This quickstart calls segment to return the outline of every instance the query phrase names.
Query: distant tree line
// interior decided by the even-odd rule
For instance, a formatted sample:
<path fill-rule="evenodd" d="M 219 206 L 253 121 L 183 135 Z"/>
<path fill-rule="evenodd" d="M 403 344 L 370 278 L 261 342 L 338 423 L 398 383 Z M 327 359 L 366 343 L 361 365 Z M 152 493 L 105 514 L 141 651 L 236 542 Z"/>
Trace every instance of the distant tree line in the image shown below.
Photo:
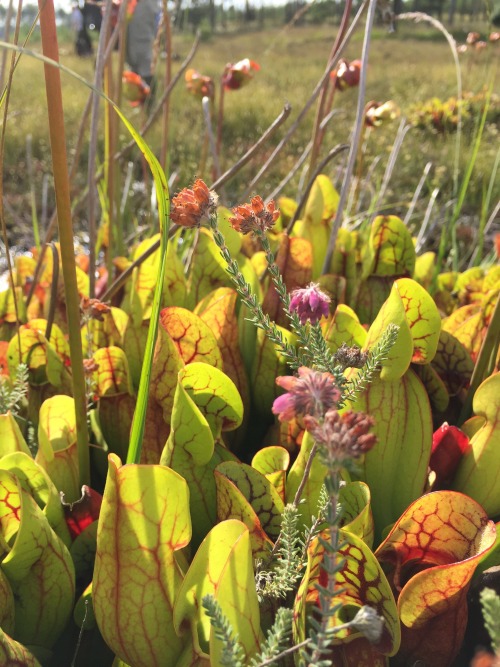
<path fill-rule="evenodd" d="M 296 24 L 311 23 L 337 22 L 342 14 L 344 4 L 342 0 L 318 0 L 312 4 L 304 0 L 291 0 L 283 5 L 272 5 L 266 0 L 245 0 L 245 4 L 235 3 L 231 0 L 222 0 L 217 3 L 213 0 L 175 0 L 174 24 L 180 30 L 204 28 L 214 30 L 234 23 L 261 24 L 288 23 L 293 20 Z M 383 9 L 397 14 L 408 11 L 415 11 L 427 13 L 452 26 L 458 19 L 490 21 L 496 6 L 500 4 L 500 0 L 379 0 L 379 6 Z M 360 4 L 360 0 L 355 0 L 354 4 Z"/>
<path fill-rule="evenodd" d="M 311 23 L 338 22 L 343 10 L 344 0 L 318 0 L 310 5 L 306 0 L 290 0 L 286 4 L 273 5 L 267 0 L 245 0 L 244 5 L 240 1 L 228 0 L 171 0 L 173 22 L 177 29 L 194 31 L 200 28 L 204 31 L 211 32 L 225 28 L 236 23 L 253 24 L 257 26 L 294 22 L 298 24 Z M 451 26 L 459 18 L 473 20 L 490 20 L 496 10 L 500 15 L 500 0 L 378 0 L 379 7 L 397 14 L 406 11 L 416 11 L 428 13 Z M 12 13 L 14 3 L 9 0 L 0 0 L 0 25 L 9 21 L 9 9 Z M 25 4 L 23 8 L 23 17 L 26 22 L 30 22 L 36 17 L 37 5 Z M 60 22 L 67 16 L 60 8 L 57 13 Z M 361 0 L 355 0 L 354 5 L 359 4 Z"/>

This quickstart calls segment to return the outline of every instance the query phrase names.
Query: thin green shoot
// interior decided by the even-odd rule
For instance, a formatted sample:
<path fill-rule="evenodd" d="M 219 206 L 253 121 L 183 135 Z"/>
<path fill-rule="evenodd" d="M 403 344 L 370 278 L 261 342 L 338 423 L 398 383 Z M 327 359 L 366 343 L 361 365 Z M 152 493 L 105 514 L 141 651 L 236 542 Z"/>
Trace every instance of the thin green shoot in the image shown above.
<path fill-rule="evenodd" d="M 30 193 L 32 221 L 33 235 L 35 245 L 38 250 L 40 250 L 40 243 L 39 224 L 37 212 L 36 193 L 34 178 L 32 151 L 32 136 L 30 133 L 26 138 L 26 148 L 27 170 L 30 187 Z"/>
<path fill-rule="evenodd" d="M 488 188 L 486 194 L 483 198 L 481 209 L 481 214 L 479 224 L 478 240 L 477 247 L 472 257 L 471 266 L 479 266 L 482 260 L 484 248 L 485 229 L 487 221 L 487 217 L 493 193 L 494 187 L 497 182 L 497 176 L 500 164 L 500 148 L 496 154 L 494 165 L 490 176 Z"/>
<path fill-rule="evenodd" d="M 153 356 L 158 329 L 161 295 L 164 280 L 166 255 L 170 223 L 170 203 L 168 183 L 165 174 L 156 157 L 143 138 L 113 101 L 106 96 L 103 92 L 98 90 L 84 78 L 69 68 L 54 60 L 25 48 L 2 41 L 0 41 L 0 47 L 23 53 L 36 59 L 69 75 L 97 93 L 115 110 L 143 154 L 151 169 L 156 189 L 159 215 L 161 237 L 160 252 L 160 269 L 152 306 L 150 324 L 144 355 L 136 407 L 132 424 L 129 447 L 126 463 L 138 463 L 140 459 L 144 431 Z"/>
<path fill-rule="evenodd" d="M 479 152 L 491 97 L 491 87 L 490 87 L 476 134 L 470 159 L 468 163 L 466 171 L 463 177 L 456 202 L 450 218 L 442 230 L 439 247 L 435 273 L 435 280 L 442 268 L 444 258 L 448 251 L 451 239 L 451 251 L 454 271 L 458 271 L 458 251 L 456 235 L 456 225 L 463 207 L 472 174 Z"/>

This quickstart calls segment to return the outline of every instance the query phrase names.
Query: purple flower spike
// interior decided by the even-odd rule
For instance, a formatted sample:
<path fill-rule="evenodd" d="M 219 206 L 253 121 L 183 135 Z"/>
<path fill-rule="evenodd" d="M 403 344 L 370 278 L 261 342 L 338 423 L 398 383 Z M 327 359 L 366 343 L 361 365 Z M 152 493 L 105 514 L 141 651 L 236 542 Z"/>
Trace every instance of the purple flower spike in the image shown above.
<path fill-rule="evenodd" d="M 306 367 L 301 367 L 298 371 L 298 376 L 278 376 L 275 383 L 287 391 L 274 400 L 272 411 L 282 421 L 289 421 L 298 416 L 308 415 L 317 419 L 322 419 L 326 411 L 336 406 L 341 396 L 340 390 L 336 387 L 334 376 L 327 372 L 315 371 Z"/>
<path fill-rule="evenodd" d="M 290 308 L 290 312 L 296 312 L 303 326 L 307 321 L 314 325 L 318 323 L 323 316 L 328 317 L 329 311 L 330 297 L 322 291 L 317 283 L 311 283 L 305 288 L 295 290 L 291 293 Z"/>

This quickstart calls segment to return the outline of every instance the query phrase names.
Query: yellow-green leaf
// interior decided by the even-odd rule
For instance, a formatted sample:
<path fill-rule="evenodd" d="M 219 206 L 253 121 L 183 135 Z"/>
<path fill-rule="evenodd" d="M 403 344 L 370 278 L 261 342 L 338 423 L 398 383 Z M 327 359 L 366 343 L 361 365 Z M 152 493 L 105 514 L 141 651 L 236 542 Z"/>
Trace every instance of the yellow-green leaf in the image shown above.
<path fill-rule="evenodd" d="M 453 484 L 453 488 L 466 494 L 475 500 L 485 509 L 489 516 L 497 516 L 500 512 L 500 487 L 498 483 L 497 473 L 500 462 L 500 451 L 498 445 L 500 438 L 500 373 L 498 372 L 485 380 L 476 391 L 473 401 L 473 409 L 476 415 L 484 418 L 482 425 L 471 438 L 469 448 L 462 457 Z"/>
<path fill-rule="evenodd" d="M 371 451 L 367 453 L 361 465 L 361 479 L 367 483 L 372 495 L 371 503 L 377 534 L 397 519 L 410 503 L 423 493 L 427 477 L 427 470 L 432 444 L 432 415 L 427 394 L 421 382 L 413 371 L 409 370 L 403 377 L 392 382 L 375 379 L 357 398 L 351 406 L 353 410 L 366 412 L 375 419 L 375 424 L 372 430 L 377 437 L 377 443 Z"/>
<path fill-rule="evenodd" d="M 218 436 L 221 431 L 228 431 L 236 429 L 241 423 L 243 416 L 243 403 L 235 385 L 229 377 L 218 368 L 205 363 L 194 362 L 189 364 L 179 372 L 179 380 L 187 392 L 202 411 L 212 430 L 214 437 Z"/>
<path fill-rule="evenodd" d="M 413 341 L 413 351 L 412 362 L 422 364 L 430 363 L 435 355 L 438 345 L 441 327 L 441 318 L 438 310 L 432 298 L 426 290 L 412 279 L 403 278 L 396 281 L 397 288 L 405 309 L 406 317 L 411 333 Z"/>
<path fill-rule="evenodd" d="M 187 286 L 188 291 L 186 301 L 186 308 L 194 308 L 197 303 L 215 288 L 224 286 L 229 287 L 232 285 L 231 280 L 226 271 L 226 267 L 224 261 L 220 255 L 220 251 L 213 239 L 211 233 L 207 230 L 201 228 L 198 240 L 193 252 L 193 258 L 191 271 L 188 279 Z"/>
<path fill-rule="evenodd" d="M 205 595 L 213 595 L 221 607 L 223 613 L 230 623 L 234 632 L 238 634 L 248 661 L 258 648 L 260 636 L 260 618 L 258 601 L 255 586 L 248 528 L 238 520 L 227 520 L 215 526 L 206 537 L 197 552 L 187 572 L 177 597 L 174 612 L 174 626 L 178 633 L 186 620 L 195 626 L 200 646 L 205 653 L 209 654 L 211 667 L 219 667 L 224 643 L 217 637 L 208 617 L 202 607 L 202 600 Z M 236 572 L 238 585 L 235 585 Z"/>
<path fill-rule="evenodd" d="M 281 519 L 284 508 L 284 502 L 270 481 L 251 466 L 234 461 L 229 461 L 219 464 L 215 473 L 224 476 L 231 481 L 254 510 L 265 532 L 275 541 L 278 537 L 281 527 Z"/>
<path fill-rule="evenodd" d="M 184 641 L 175 632 L 173 626 L 173 607 L 183 579 L 176 561 L 175 552 L 188 544 L 191 536 L 191 526 L 189 512 L 189 491 L 185 480 L 165 466 L 122 465 L 118 457 L 110 454 L 108 474 L 99 521 L 92 596 L 96 621 L 106 642 L 121 659 L 135 667 L 155 667 L 175 665 L 183 650 Z"/>
<path fill-rule="evenodd" d="M 30 455 L 29 449 L 16 421 L 11 412 L 6 413 L 8 414 L 0 414 L 0 458 L 13 452 L 23 452 Z"/>
<path fill-rule="evenodd" d="M 413 341 L 411 331 L 407 321 L 405 307 L 396 282 L 394 284 L 389 297 L 384 304 L 368 332 L 364 347 L 365 350 L 370 350 L 381 337 L 390 323 L 397 325 L 399 329 L 396 341 L 390 350 L 387 360 L 381 364 L 380 379 L 388 382 L 396 380 L 402 376 L 409 367 L 413 354 Z"/>
<path fill-rule="evenodd" d="M 161 457 L 161 463 L 170 467 L 184 477 L 190 488 L 190 509 L 193 525 L 193 544 L 197 546 L 216 522 L 216 487 L 213 470 L 221 461 L 233 459 L 233 455 L 216 441 L 222 430 L 234 428 L 240 423 L 242 415 L 242 403 L 235 386 L 226 375 L 208 364 L 192 363 L 180 371 L 174 399 L 170 434 Z"/>
<path fill-rule="evenodd" d="M 446 387 L 448 392 L 451 396 L 455 396 L 469 381 L 472 375 L 474 368 L 474 364 L 469 353 L 462 343 L 449 332 L 441 330 L 437 350 L 432 362 L 432 366 L 436 371 Z"/>
<path fill-rule="evenodd" d="M 339 200 L 339 195 L 329 178 L 325 174 L 321 174 L 316 177 L 308 197 L 305 208 L 304 215 L 306 222 L 311 225 L 318 225 L 325 221 L 330 222 L 337 209 Z"/>
<path fill-rule="evenodd" d="M 8 551 L 1 556 L 0 568 L 9 581 L 15 599 L 15 629 L 13 635 L 16 640 L 27 645 L 38 645 L 48 648 L 52 647 L 66 625 L 72 611 L 75 582 L 74 568 L 68 551 L 62 542 L 51 528 L 46 518 L 35 501 L 22 487 L 17 477 L 5 470 L 0 469 L 0 511 L 2 544 L 8 545 Z"/>
<path fill-rule="evenodd" d="M 304 526 L 311 526 L 313 516 L 318 516 L 318 505 L 321 489 L 323 485 L 326 473 L 326 469 L 320 461 L 318 456 L 315 456 L 312 463 L 307 481 L 303 489 L 302 498 L 303 502 L 299 503 L 299 510 L 302 522 Z M 305 470 L 314 442 L 310 435 L 307 431 L 303 438 L 299 453 L 288 474 L 286 488 L 286 503 L 292 503 L 303 478 Z"/>
<path fill-rule="evenodd" d="M 53 385 L 58 387 L 62 384 L 65 371 L 64 364 L 69 362 L 69 346 L 63 334 L 57 325 L 52 325 L 50 341 L 45 338 L 46 320 L 36 319 L 20 327 L 19 336 L 14 336 L 10 341 L 7 354 L 10 376 L 15 376 L 18 365 L 22 362 L 27 364 L 30 371 L 30 384 L 42 384 L 49 382 Z M 19 349 L 19 340 L 21 345 Z"/>
<path fill-rule="evenodd" d="M 132 390 L 129 375 L 129 370 L 127 358 L 124 351 L 121 348 L 114 346 L 102 347 L 95 352 L 93 356 L 98 368 L 95 374 L 97 392 L 100 397 L 107 396 L 112 396 L 124 393 L 132 394 Z"/>
<path fill-rule="evenodd" d="M 195 312 L 211 330 L 215 337 L 222 356 L 224 373 L 235 383 L 241 396 L 245 409 L 249 410 L 249 388 L 248 379 L 238 343 L 238 323 L 236 313 L 236 306 L 237 294 L 235 290 L 222 287 L 213 291 L 196 306 Z"/>
<path fill-rule="evenodd" d="M 239 482 L 243 480 L 245 475 L 238 476 L 238 482 L 225 475 L 221 469 L 226 463 L 222 463 L 214 470 L 217 492 L 217 520 L 221 522 L 231 519 L 239 520 L 247 526 L 249 532 L 253 561 L 267 562 L 273 546 L 271 539 L 267 534 L 253 505 L 239 488 Z M 238 468 L 241 464 L 234 462 Z M 266 514 L 266 518 L 270 515 Z"/>
<path fill-rule="evenodd" d="M 40 663 L 26 647 L 13 639 L 0 627 L 0 663 L 5 667 L 15 667 L 19 666 L 26 667 L 41 667 Z"/>
<path fill-rule="evenodd" d="M 281 498 L 285 501 L 286 474 L 290 461 L 290 457 L 289 453 L 284 447 L 278 446 L 269 446 L 261 449 L 255 454 L 252 460 L 252 467 L 264 475 L 273 484 Z"/>
<path fill-rule="evenodd" d="M 340 515 L 341 524 L 344 530 L 360 538 L 371 548 L 373 543 L 374 533 L 374 529 L 373 518 L 370 504 L 371 498 L 370 490 L 367 484 L 357 481 L 352 482 L 348 482 L 340 488 L 339 497 L 339 503 L 341 508 Z"/>
<path fill-rule="evenodd" d="M 78 458 L 76 442 L 76 423 L 74 399 L 68 396 L 60 395 L 48 399 L 41 405 L 38 432 L 39 448 L 35 459 L 47 472 L 58 490 L 64 492 L 67 502 L 72 502 L 80 498 L 80 488 Z"/>
<path fill-rule="evenodd" d="M 411 235 L 402 220 L 396 216 L 377 216 L 374 220 L 371 228 L 367 248 L 367 253 L 364 263 L 364 276 L 387 276 L 396 277 L 413 275 L 415 266 L 415 251 Z"/>
<path fill-rule="evenodd" d="M 332 352 L 336 352 L 340 346 L 344 343 L 349 346 L 357 346 L 362 348 L 366 342 L 367 333 L 361 324 L 355 312 L 348 306 L 340 303 L 337 307 L 332 318 L 323 326 L 323 334 L 330 347 Z"/>
<path fill-rule="evenodd" d="M 252 369 L 250 374 L 251 380 L 251 388 L 254 406 L 258 412 L 267 416 L 269 415 L 274 399 L 279 395 L 279 389 L 275 382 L 277 376 L 286 374 L 286 361 L 273 343 L 269 340 L 260 328 L 257 332 L 257 339 L 256 343 L 257 349 L 254 353 Z M 295 341 L 295 336 L 285 329 L 279 328 L 285 341 L 293 345 Z"/>
<path fill-rule="evenodd" d="M 449 404 L 449 395 L 446 386 L 440 377 L 434 369 L 432 365 L 427 364 L 425 365 L 415 366 L 416 373 L 424 385 L 430 400 L 433 410 L 439 413 L 444 413 Z"/>
<path fill-rule="evenodd" d="M 44 468 L 37 463 L 30 455 L 23 452 L 14 452 L 0 459 L 0 469 L 6 470 L 15 475 L 21 487 L 33 498 L 44 514 L 49 524 L 68 549 L 71 544 L 71 539 L 66 522 L 59 492 Z"/>

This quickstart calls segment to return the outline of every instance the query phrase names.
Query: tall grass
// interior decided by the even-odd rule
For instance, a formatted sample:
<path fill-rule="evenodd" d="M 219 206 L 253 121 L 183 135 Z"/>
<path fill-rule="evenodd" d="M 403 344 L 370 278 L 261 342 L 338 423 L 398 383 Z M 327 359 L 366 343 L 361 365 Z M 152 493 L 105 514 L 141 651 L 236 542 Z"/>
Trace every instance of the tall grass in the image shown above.
<path fill-rule="evenodd" d="M 257 60 L 262 68 L 249 87 L 226 95 L 222 153 L 225 165 L 229 165 L 246 152 L 282 109 L 285 101 L 291 102 L 292 110 L 288 123 L 292 122 L 310 94 L 326 61 L 334 34 L 332 26 L 318 27 L 296 27 L 283 32 L 265 31 L 259 33 L 222 35 L 200 45 L 192 65 L 207 75 L 218 77 L 226 63 L 248 56 Z M 403 25 L 394 36 L 375 30 L 370 57 L 366 97 L 382 101 L 393 98 L 405 114 L 415 102 L 426 100 L 438 94 L 444 99 L 455 94 L 455 74 L 446 43 L 429 38 L 429 31 L 419 26 Z M 29 217 L 24 204 L 30 193 L 22 187 L 26 134 L 32 133 L 36 188 L 40 187 L 42 177 L 48 170 L 47 124 L 43 114 L 34 113 L 43 98 L 38 66 L 29 59 L 23 59 L 12 87 L 10 116 L 16 120 L 9 125 L 5 151 L 6 195 L 14 203 L 21 222 Z M 434 164 L 424 188 L 424 197 L 438 187 L 440 204 L 452 199 L 454 138 L 411 130 L 406 138 L 386 196 L 386 202 L 405 202 L 394 212 L 403 214 L 427 162 Z M 199 100 L 190 95 L 181 84 L 174 89 L 171 100 L 170 131 L 170 169 L 177 174 L 179 186 L 188 183 L 194 174 L 209 177 L 212 168 L 209 160 L 206 174 L 198 174 L 204 127 Z M 483 194 L 483 181 L 488 178 L 495 159 L 495 143 L 498 139 L 498 126 L 487 124 L 472 180 L 469 185 L 465 213 L 479 210 Z M 270 193 L 288 171 L 309 141 L 314 115 L 313 110 L 288 143 L 287 148 L 275 161 L 258 190 L 263 195 Z M 325 152 L 348 137 L 353 120 L 356 91 L 346 91 L 336 96 L 335 105 L 339 112 L 327 128 L 323 148 Z M 77 82 L 64 78 L 63 92 L 69 151 L 74 147 L 79 119 L 87 98 L 87 91 Z M 234 203 L 277 142 L 283 137 L 289 125 L 284 125 L 273 138 L 226 187 L 229 203 Z M 464 89 L 480 89 L 485 82 L 486 67 L 494 57 L 491 50 L 479 54 L 464 65 Z M 368 144 L 365 162 L 367 169 L 377 156 L 382 156 L 378 174 L 383 173 L 387 145 L 392 143 L 397 127 L 386 127 L 376 132 Z M 61 56 L 62 62 L 89 80 L 94 76 L 93 61 L 75 58 L 68 43 Z M 176 58 L 171 65 L 173 76 L 191 45 L 191 37 L 173 34 L 172 50 Z M 458 168 L 463 173 L 470 158 L 471 147 L 465 135 Z M 349 58 L 360 57 L 360 35 L 356 33 L 345 55 Z M 160 146 L 162 129 L 158 121 L 148 136 L 151 146 Z M 299 173 L 287 188 L 285 195 L 296 196 Z M 498 85 L 498 72 L 488 72 L 494 88 Z M 81 174 L 73 186 L 80 191 L 84 180 Z M 128 117 L 137 124 L 137 111 L 128 110 Z M 164 62 L 160 60 L 159 80 L 163 79 Z M 117 139 L 119 144 L 126 140 L 122 132 Z M 86 218 L 81 211 L 76 220 Z M 87 157 L 84 150 L 81 164 Z"/>

